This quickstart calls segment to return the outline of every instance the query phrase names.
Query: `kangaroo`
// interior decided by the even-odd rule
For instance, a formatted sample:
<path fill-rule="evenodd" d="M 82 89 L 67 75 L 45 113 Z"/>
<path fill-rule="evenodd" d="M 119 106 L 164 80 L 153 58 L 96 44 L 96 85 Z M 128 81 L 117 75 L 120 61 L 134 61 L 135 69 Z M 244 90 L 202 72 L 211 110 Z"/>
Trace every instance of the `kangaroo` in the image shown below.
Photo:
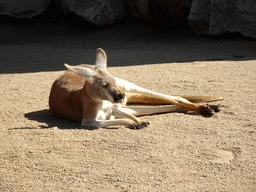
<path fill-rule="evenodd" d="M 205 117 L 209 117 L 220 110 L 217 105 L 197 104 L 201 102 L 209 102 L 222 100 L 222 97 L 200 96 L 170 96 L 145 89 L 127 81 L 110 75 L 107 71 L 107 56 L 104 50 L 99 47 L 96 51 L 96 59 L 95 66 L 82 64 L 78 66 L 71 66 L 67 64 L 64 64 L 68 70 L 62 75 L 55 80 L 52 86 L 49 98 L 49 103 L 50 111 L 54 116 L 78 122 L 81 122 L 82 126 L 102 128 L 113 126 L 124 125 L 136 129 L 145 127 L 150 124 L 141 120 L 136 117 L 138 116 L 161 113 L 175 112 L 176 111 L 180 112 L 195 111 Z M 127 104 L 169 105 L 171 106 L 127 106 Z"/>

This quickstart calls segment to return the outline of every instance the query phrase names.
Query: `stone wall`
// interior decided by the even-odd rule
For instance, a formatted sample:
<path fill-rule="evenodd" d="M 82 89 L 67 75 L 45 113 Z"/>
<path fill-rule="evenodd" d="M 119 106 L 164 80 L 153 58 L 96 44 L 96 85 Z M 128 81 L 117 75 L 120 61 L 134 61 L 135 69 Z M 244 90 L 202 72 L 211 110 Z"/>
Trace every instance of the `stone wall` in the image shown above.
<path fill-rule="evenodd" d="M 75 15 L 79 18 L 94 25 L 103 27 L 114 23 L 120 20 L 128 13 L 132 17 L 154 23 L 168 23 L 168 26 L 172 27 L 172 22 L 187 22 L 191 28 L 196 34 L 219 35 L 228 32 L 238 32 L 247 37 L 251 37 L 256 38 L 256 1 L 246 0 L 227 0 L 223 1 L 215 0 L 117 0 L 37 0 L 0 0 L 0 15 L 8 15 L 16 19 L 25 18 L 30 19 L 45 12 L 53 2 L 59 6 L 67 16 L 71 15 Z"/>

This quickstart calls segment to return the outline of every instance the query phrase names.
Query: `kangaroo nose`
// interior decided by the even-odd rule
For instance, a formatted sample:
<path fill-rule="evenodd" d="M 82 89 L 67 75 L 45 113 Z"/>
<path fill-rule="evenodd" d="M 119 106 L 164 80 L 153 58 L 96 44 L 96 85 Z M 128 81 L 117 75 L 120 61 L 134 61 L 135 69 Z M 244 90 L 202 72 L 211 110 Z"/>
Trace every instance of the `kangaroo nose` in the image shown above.
<path fill-rule="evenodd" d="M 125 95 L 124 93 L 120 93 L 119 95 L 118 93 L 118 98 L 122 99 L 126 96 Z"/>
<path fill-rule="evenodd" d="M 117 94 L 114 98 L 114 102 L 119 102 L 123 100 L 125 96 L 125 93 L 121 93 Z"/>

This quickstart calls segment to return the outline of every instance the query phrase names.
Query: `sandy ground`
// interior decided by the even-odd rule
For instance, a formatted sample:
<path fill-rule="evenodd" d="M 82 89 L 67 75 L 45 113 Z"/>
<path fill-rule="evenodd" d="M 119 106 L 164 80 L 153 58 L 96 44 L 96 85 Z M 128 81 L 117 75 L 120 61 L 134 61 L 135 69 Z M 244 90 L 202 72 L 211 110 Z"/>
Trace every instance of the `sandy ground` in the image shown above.
<path fill-rule="evenodd" d="M 2 23 L 0 35 L 0 170 L 0 191 L 195 191 L 256 191 L 256 185 L 256 126 L 255 121 L 256 89 L 256 42 L 236 36 L 220 38 L 197 37 L 186 30 L 164 30 L 139 24 L 128 24 L 102 29 L 81 29 L 46 23 L 27 25 L 13 25 Z M 173 113 L 142 117 L 143 120 L 150 122 L 150 127 L 138 130 L 132 130 L 125 127 L 106 129 L 101 128 L 92 130 L 84 129 L 78 124 L 54 118 L 49 114 L 48 100 L 51 84 L 64 70 L 63 62 L 73 65 L 84 63 L 94 63 L 95 51 L 99 46 L 108 53 L 109 66 L 108 71 L 113 75 L 130 81 L 148 89 L 171 95 L 197 94 L 223 96 L 225 100 L 216 103 L 222 110 L 211 118 L 205 118 L 196 114 Z"/>

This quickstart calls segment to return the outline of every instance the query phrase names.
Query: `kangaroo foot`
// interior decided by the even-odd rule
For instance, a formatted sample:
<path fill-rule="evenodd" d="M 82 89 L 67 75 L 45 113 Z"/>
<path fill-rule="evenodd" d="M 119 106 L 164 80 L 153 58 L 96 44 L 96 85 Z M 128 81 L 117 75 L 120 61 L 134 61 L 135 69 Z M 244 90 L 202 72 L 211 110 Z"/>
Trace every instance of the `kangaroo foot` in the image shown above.
<path fill-rule="evenodd" d="M 211 105 L 206 104 L 206 106 L 200 106 L 199 113 L 204 117 L 210 117 L 214 114 L 215 110 L 214 109 L 209 106 Z"/>

